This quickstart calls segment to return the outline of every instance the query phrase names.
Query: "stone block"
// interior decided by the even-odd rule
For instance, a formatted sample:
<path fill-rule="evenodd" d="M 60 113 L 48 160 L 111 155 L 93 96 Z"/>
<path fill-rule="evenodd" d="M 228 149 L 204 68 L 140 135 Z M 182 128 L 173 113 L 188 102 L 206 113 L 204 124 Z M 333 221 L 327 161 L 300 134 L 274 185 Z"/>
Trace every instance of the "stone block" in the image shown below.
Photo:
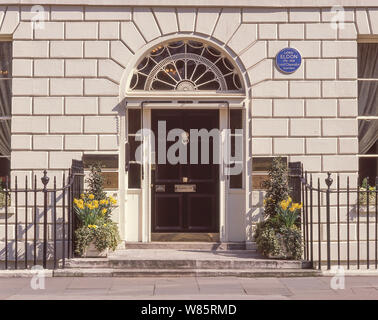
<path fill-rule="evenodd" d="M 50 119 L 50 133 L 81 133 L 82 131 L 82 117 L 80 116 L 51 116 Z"/>
<path fill-rule="evenodd" d="M 109 56 L 109 42 L 107 41 L 85 41 L 84 46 L 84 57 L 87 58 L 108 58 Z"/>
<path fill-rule="evenodd" d="M 13 58 L 47 58 L 49 55 L 49 45 L 48 41 L 30 41 L 17 40 L 13 41 Z"/>
<path fill-rule="evenodd" d="M 37 169 L 46 169 L 48 166 L 48 152 L 32 151 L 12 151 L 11 156 L 11 169 L 28 169 L 32 170 Z"/>
<path fill-rule="evenodd" d="M 83 94 L 83 80 L 81 79 L 65 78 L 52 78 L 54 79 L 50 79 L 50 93 L 52 96 L 57 95 L 57 96 L 66 95 L 79 95 L 79 96 Z"/>
<path fill-rule="evenodd" d="M 344 136 L 357 136 L 358 132 L 358 130 L 357 119 L 323 119 L 323 135 L 326 136 L 337 136 L 335 137 Z"/>
<path fill-rule="evenodd" d="M 182 32 L 193 32 L 196 18 L 196 9 L 194 8 L 177 8 L 177 17 L 178 21 L 179 29 Z"/>
<path fill-rule="evenodd" d="M 66 6 L 52 6 L 51 9 L 51 20 L 54 21 L 62 21 L 83 20 L 84 16 L 83 7 L 81 6 L 70 6 L 64 5 Z"/>
<path fill-rule="evenodd" d="M 62 150 L 63 148 L 63 136 L 61 135 L 34 135 L 33 138 L 33 149 L 36 150 Z"/>
<path fill-rule="evenodd" d="M 336 66 L 337 60 L 333 59 L 307 59 L 306 62 L 306 78 L 309 79 L 336 79 Z"/>
<path fill-rule="evenodd" d="M 319 119 L 291 119 L 290 122 L 290 135 L 293 136 L 320 136 L 321 134 L 321 120 Z"/>
<path fill-rule="evenodd" d="M 65 138 L 65 150 L 97 150 L 97 136 L 95 135 L 66 135 Z"/>
<path fill-rule="evenodd" d="M 306 153 L 311 154 L 337 154 L 337 148 L 338 144 L 337 142 L 337 138 L 307 138 L 306 141 Z"/>
<path fill-rule="evenodd" d="M 34 60 L 34 76 L 41 77 L 63 77 L 64 75 L 64 60 L 56 59 L 38 59 Z"/>
<path fill-rule="evenodd" d="M 153 8 L 154 13 L 161 30 L 163 34 L 167 34 L 174 33 L 178 31 L 177 18 L 176 13 L 174 8 L 167 8 L 161 7 L 163 8 Z"/>
<path fill-rule="evenodd" d="M 272 150 L 272 138 L 252 138 L 252 149 L 251 151 L 253 155 L 272 155 L 273 151 Z"/>
<path fill-rule="evenodd" d="M 252 102 L 252 117 L 271 117 L 272 115 L 272 99 L 253 99 Z"/>
<path fill-rule="evenodd" d="M 87 133 L 107 133 L 111 134 L 118 133 L 118 122 L 117 117 L 113 116 L 88 116 L 84 118 L 84 132 Z"/>
<path fill-rule="evenodd" d="M 63 114 L 63 98 L 59 97 L 35 97 L 34 99 L 33 114 L 42 115 L 56 115 Z"/>
<path fill-rule="evenodd" d="M 138 30 L 133 22 L 125 22 L 121 24 L 121 38 L 123 42 L 127 44 L 129 48 L 135 52 L 137 52 L 141 47 L 145 45 L 146 42 Z"/>
<path fill-rule="evenodd" d="M 85 79 L 84 86 L 84 91 L 85 95 L 90 96 L 96 96 L 100 95 L 107 96 L 113 96 L 118 94 L 119 92 L 119 86 L 109 80 L 105 79 Z"/>
<path fill-rule="evenodd" d="M 288 14 L 286 10 L 269 8 L 245 8 L 242 12 L 242 18 L 243 22 L 287 22 L 288 20 Z"/>
<path fill-rule="evenodd" d="M 211 8 L 199 8 L 198 11 L 197 16 L 196 31 L 203 34 L 212 34 L 219 15 L 220 10 L 219 9 Z M 161 26 L 160 20 L 158 17 L 159 23 Z M 172 20 L 171 24 L 175 23 Z M 155 14 L 157 14 L 156 9 L 155 10 Z"/>
<path fill-rule="evenodd" d="M 83 42 L 81 41 L 51 41 L 50 44 L 50 56 L 54 58 L 82 58 L 83 56 Z"/>
<path fill-rule="evenodd" d="M 97 39 L 98 37 L 98 23 L 96 22 L 66 22 L 65 25 L 65 38 L 68 39 Z"/>
<path fill-rule="evenodd" d="M 273 115 L 276 117 L 303 117 L 304 115 L 304 100 L 300 99 L 275 99 L 273 105 Z"/>
<path fill-rule="evenodd" d="M 319 81 L 290 81 L 289 87 L 290 93 L 290 97 L 295 98 L 319 98 L 321 95 L 321 82 Z"/>
<path fill-rule="evenodd" d="M 273 141 L 273 146 L 274 154 L 279 155 L 304 154 L 305 150 L 304 143 L 304 139 L 296 138 L 274 138 Z"/>
<path fill-rule="evenodd" d="M 159 29 L 157 25 L 154 17 L 150 9 L 142 7 L 138 7 L 134 9 L 133 18 L 134 21 L 142 33 L 144 37 L 148 42 L 160 36 L 161 36 Z"/>
<path fill-rule="evenodd" d="M 96 77 L 97 75 L 97 60 L 91 59 L 68 59 L 67 58 L 65 68 L 67 78 L 68 77 Z"/>
<path fill-rule="evenodd" d="M 97 97 L 66 97 L 65 100 L 65 114 L 80 115 L 97 114 Z"/>
<path fill-rule="evenodd" d="M 335 99 L 307 99 L 306 102 L 306 116 L 309 117 L 336 117 L 337 115 L 337 100 Z"/>
<path fill-rule="evenodd" d="M 252 119 L 252 136 L 256 137 L 261 136 L 265 136 L 269 137 L 274 136 L 287 136 L 288 134 L 288 120 L 286 119 Z"/>
<path fill-rule="evenodd" d="M 241 22 L 241 14 L 240 9 L 228 8 L 224 8 L 221 13 L 214 31 L 213 36 L 224 43 L 228 42 L 228 41 L 235 32 L 239 26 Z"/>
<path fill-rule="evenodd" d="M 104 21 L 99 23 L 99 38 L 103 40 L 114 40 L 119 39 L 119 22 L 108 21 Z"/>

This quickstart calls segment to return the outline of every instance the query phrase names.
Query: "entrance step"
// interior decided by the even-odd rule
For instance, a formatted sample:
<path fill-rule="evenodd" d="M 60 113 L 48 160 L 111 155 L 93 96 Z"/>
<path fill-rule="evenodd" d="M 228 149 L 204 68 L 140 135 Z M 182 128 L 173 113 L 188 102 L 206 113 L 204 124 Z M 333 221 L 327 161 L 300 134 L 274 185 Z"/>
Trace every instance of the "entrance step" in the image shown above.
<path fill-rule="evenodd" d="M 252 278 L 259 277 L 277 277 L 307 277 L 322 276 L 322 272 L 320 270 L 306 269 L 250 269 L 230 270 L 208 269 L 146 269 L 113 269 L 109 268 L 87 269 L 74 268 L 72 269 L 63 269 L 53 270 L 53 277 L 185 277 L 248 277 Z"/>
<path fill-rule="evenodd" d="M 220 250 L 245 250 L 246 248 L 245 242 L 150 242 L 146 243 L 138 242 L 125 242 L 125 249 L 169 249 L 182 250 L 186 249 L 201 250 L 215 251 Z"/>
<path fill-rule="evenodd" d="M 66 268 L 71 269 L 111 269 L 115 272 L 131 272 L 134 270 L 154 270 L 158 273 L 164 270 L 180 270 L 184 272 L 192 272 L 198 270 L 204 272 L 207 270 L 216 270 L 223 272 L 233 270 L 238 273 L 241 270 L 296 270 L 307 269 L 311 267 L 310 263 L 299 261 L 262 259 L 255 251 L 245 250 L 227 250 L 221 251 L 189 250 L 147 249 L 130 249 L 128 250 L 120 250 L 113 253 L 107 258 L 75 258 L 66 261 Z"/>

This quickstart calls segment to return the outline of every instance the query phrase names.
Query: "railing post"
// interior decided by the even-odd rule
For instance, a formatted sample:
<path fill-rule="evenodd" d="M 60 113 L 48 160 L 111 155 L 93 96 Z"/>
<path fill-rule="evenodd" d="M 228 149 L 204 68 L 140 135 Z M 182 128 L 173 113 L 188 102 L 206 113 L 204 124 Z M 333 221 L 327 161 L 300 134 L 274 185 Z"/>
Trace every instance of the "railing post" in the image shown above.
<path fill-rule="evenodd" d="M 43 239 L 44 243 L 43 244 L 43 268 L 46 269 L 47 265 L 47 195 L 48 197 L 47 185 L 49 181 L 49 179 L 47 176 L 47 172 L 45 169 L 43 173 L 44 174 L 42 178 L 41 179 L 43 185 L 44 203 L 44 222 Z"/>
<path fill-rule="evenodd" d="M 333 180 L 331 177 L 331 173 L 329 172 L 327 173 L 328 177 L 324 180 L 327 186 L 326 195 L 326 214 L 327 234 L 327 269 L 330 270 L 331 268 L 331 257 L 330 252 L 331 254 L 330 239 L 330 188 L 333 182 Z"/>

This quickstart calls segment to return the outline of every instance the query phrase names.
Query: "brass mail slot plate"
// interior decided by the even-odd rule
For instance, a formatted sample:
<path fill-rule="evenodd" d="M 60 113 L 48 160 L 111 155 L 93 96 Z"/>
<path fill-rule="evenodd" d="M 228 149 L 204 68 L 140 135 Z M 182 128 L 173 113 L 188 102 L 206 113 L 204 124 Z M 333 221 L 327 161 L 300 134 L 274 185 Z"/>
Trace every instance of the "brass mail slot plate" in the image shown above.
<path fill-rule="evenodd" d="M 192 192 L 196 192 L 196 185 L 194 184 L 186 184 L 184 185 L 175 185 L 175 192 L 188 192 L 188 193 Z"/>
<path fill-rule="evenodd" d="M 155 191 L 158 192 L 165 192 L 165 185 L 156 185 L 155 187 Z"/>

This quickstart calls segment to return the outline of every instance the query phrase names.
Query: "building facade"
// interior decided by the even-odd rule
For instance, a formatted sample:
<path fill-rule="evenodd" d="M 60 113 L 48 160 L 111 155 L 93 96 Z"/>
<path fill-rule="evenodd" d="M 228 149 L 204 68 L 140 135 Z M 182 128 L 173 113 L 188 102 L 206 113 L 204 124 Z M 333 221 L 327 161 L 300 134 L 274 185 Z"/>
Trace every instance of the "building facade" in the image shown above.
<path fill-rule="evenodd" d="M 377 169 L 377 144 L 378 128 L 376 99 L 378 24 L 378 8 L 375 1 L 363 0 L 318 1 L 317 7 L 289 0 L 232 1 L 163 1 L 64 1 L 58 6 L 55 1 L 8 1 L 0 9 L 1 24 L 0 36 L 4 46 L 11 44 L 11 67 L 3 67 L 11 73 L 2 81 L 11 81 L 10 115 L 3 114 L 3 129 L 11 138 L 3 149 L 3 159 L 10 159 L 11 178 L 18 177 L 20 182 L 47 169 L 50 176 L 56 175 L 58 185 L 62 183 L 62 174 L 70 168 L 72 160 L 101 160 L 106 164 L 104 171 L 108 178 L 109 191 L 117 195 L 119 205 L 114 218 L 118 222 L 123 240 L 134 242 L 180 239 L 180 235 L 193 240 L 219 240 L 223 242 L 241 242 L 253 247 L 253 227 L 262 217 L 263 190 L 260 183 L 266 175 L 266 165 L 272 157 L 283 156 L 289 162 L 300 161 L 316 180 L 319 176 L 323 187 L 327 171 L 339 173 L 342 187 L 346 185 L 346 176 L 356 186 L 359 170 L 363 176 L 375 176 Z M 160 154 L 153 146 L 162 140 L 149 133 L 159 134 L 159 122 L 164 122 L 167 130 L 181 128 L 181 144 L 187 146 L 192 139 L 189 129 L 216 129 L 221 133 L 220 160 L 229 157 L 224 135 L 229 128 L 233 139 L 243 148 L 234 165 L 242 170 L 228 176 L 229 163 L 223 160 L 216 164 L 183 163 L 179 165 L 160 163 Z M 277 54 L 284 48 L 295 48 L 302 58 L 296 72 L 284 73 L 277 67 Z M 141 140 L 145 142 L 141 150 L 142 162 L 135 155 Z M 177 140 L 167 137 L 167 150 Z M 141 128 L 150 130 L 148 135 Z"/>

